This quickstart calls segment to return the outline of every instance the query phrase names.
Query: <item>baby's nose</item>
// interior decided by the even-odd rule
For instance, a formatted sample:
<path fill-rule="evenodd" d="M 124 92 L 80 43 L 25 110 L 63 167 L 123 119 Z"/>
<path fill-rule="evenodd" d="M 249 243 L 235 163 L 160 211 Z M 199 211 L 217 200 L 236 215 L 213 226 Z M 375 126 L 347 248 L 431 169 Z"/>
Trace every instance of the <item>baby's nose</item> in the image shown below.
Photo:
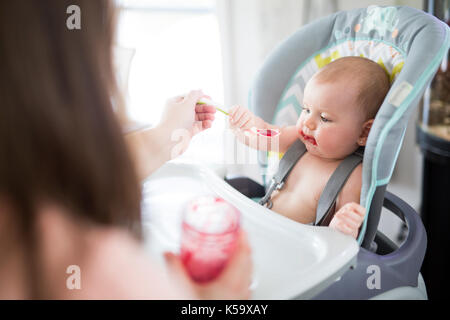
<path fill-rule="evenodd" d="M 312 117 L 310 117 L 306 119 L 304 123 L 305 123 L 306 127 L 310 130 L 314 130 L 316 127 L 315 122 L 310 118 Z"/>

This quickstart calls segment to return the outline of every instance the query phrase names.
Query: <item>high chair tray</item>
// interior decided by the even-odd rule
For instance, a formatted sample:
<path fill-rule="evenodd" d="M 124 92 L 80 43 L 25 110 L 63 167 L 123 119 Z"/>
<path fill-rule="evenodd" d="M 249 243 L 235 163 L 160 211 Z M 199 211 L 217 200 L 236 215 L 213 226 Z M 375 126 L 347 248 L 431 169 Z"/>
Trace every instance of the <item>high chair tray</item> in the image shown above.
<path fill-rule="evenodd" d="M 163 262 L 162 251 L 179 251 L 182 212 L 186 202 L 197 195 L 214 194 L 233 204 L 242 214 L 242 227 L 247 233 L 251 248 L 254 269 L 252 299 L 305 299 L 313 297 L 335 281 L 355 263 L 359 247 L 354 239 L 327 227 L 318 227 L 300 224 L 261 206 L 243 195 L 229 185 L 211 169 L 203 165 L 192 163 L 168 162 L 143 183 L 142 218 L 145 236 L 145 245 L 156 261 Z"/>

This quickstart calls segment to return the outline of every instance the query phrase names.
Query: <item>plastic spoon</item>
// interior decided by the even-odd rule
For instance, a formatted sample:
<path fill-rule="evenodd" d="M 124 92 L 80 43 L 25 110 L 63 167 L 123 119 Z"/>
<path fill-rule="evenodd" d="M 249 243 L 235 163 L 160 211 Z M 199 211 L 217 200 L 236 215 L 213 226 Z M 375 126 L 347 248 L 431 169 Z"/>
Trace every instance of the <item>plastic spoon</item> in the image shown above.
<path fill-rule="evenodd" d="M 274 129 L 259 129 L 255 127 L 252 127 L 250 131 L 253 133 L 261 136 L 270 137 L 270 138 L 278 136 L 280 134 L 280 130 Z M 203 97 L 196 103 L 199 104 L 205 104 L 213 106 L 219 111 L 223 113 L 229 117 L 229 113 L 223 110 L 223 106 L 220 104 L 216 102 L 209 99 Z"/>
<path fill-rule="evenodd" d="M 228 116 L 229 116 L 229 113 L 223 110 L 223 106 L 220 104 L 209 99 L 205 98 L 201 98 L 197 103 L 198 104 L 205 104 L 213 106 L 219 111 L 223 113 Z"/>

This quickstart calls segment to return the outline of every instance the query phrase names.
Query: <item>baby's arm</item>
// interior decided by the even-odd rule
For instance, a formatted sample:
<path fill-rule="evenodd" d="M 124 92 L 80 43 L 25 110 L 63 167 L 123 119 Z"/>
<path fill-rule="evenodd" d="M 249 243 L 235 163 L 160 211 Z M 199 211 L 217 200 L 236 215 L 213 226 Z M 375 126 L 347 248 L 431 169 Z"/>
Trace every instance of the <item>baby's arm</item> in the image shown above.
<path fill-rule="evenodd" d="M 281 127 L 269 124 L 259 117 L 258 117 L 245 107 L 235 106 L 229 110 L 229 125 L 238 139 L 238 140 L 252 148 L 259 150 L 281 152 L 285 152 L 288 148 L 297 138 L 295 126 Z M 256 134 L 255 132 L 251 131 L 252 127 L 259 129 L 266 129 L 279 130 L 280 134 L 277 136 L 272 138 Z"/>
<path fill-rule="evenodd" d="M 362 179 L 362 165 L 360 164 L 354 170 L 347 181 L 338 197 L 336 204 L 336 212 L 329 226 L 330 227 L 352 236 L 352 237 L 357 238 L 359 230 L 364 220 L 366 209 L 359 204 Z"/>

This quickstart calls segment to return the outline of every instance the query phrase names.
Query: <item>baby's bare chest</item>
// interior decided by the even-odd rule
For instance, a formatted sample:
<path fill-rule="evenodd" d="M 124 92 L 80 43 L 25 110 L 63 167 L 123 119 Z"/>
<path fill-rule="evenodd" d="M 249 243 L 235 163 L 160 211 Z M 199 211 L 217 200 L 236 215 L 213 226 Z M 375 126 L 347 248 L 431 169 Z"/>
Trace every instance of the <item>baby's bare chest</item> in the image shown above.
<path fill-rule="evenodd" d="M 284 186 L 281 190 L 274 194 L 272 198 L 273 204 L 273 210 L 290 218 L 303 223 L 309 223 L 315 221 L 315 214 L 319 198 L 325 186 L 332 174 L 339 164 L 339 161 L 333 162 L 322 161 L 315 157 L 305 154 L 296 164 L 287 178 Z"/>

